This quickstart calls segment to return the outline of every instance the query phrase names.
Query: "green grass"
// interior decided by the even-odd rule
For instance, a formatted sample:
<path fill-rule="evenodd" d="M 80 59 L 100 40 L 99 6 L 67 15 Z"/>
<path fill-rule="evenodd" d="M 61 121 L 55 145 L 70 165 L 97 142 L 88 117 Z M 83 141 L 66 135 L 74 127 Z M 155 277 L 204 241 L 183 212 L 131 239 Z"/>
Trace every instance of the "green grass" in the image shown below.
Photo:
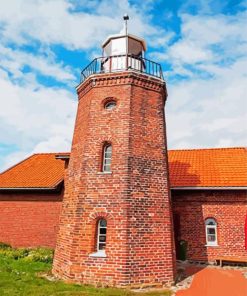
<path fill-rule="evenodd" d="M 49 273 L 51 269 L 51 262 L 43 262 L 27 260 L 27 257 L 15 259 L 10 256 L 0 252 L 0 296 L 7 296 L 54 296 L 58 295 L 65 296 L 67 295 L 72 296 L 124 296 L 153 296 L 160 295 L 167 296 L 172 295 L 168 292 L 160 292 L 138 293 L 120 289 L 106 288 L 96 288 L 84 285 L 84 286 L 73 284 L 67 284 L 61 281 L 51 282 L 37 275 L 40 273 Z"/>

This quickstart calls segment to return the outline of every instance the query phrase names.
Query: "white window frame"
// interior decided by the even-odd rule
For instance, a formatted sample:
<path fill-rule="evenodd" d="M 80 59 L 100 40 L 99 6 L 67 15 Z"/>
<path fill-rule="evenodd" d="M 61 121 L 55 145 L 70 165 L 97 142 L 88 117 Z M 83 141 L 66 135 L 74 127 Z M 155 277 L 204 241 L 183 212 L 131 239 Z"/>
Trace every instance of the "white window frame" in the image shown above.
<path fill-rule="evenodd" d="M 111 173 L 112 154 L 112 145 L 110 144 L 105 144 L 103 149 L 103 153 L 102 168 L 102 172 L 107 173 Z M 109 151 L 106 150 L 110 148 L 111 149 L 110 152 L 110 157 L 106 157 L 107 153 L 109 154 Z M 110 161 L 108 164 L 107 161 L 108 161 L 110 160 Z"/>
<path fill-rule="evenodd" d="M 105 253 L 106 244 L 107 232 L 107 220 L 103 218 L 102 217 L 99 221 L 98 219 L 97 235 L 97 252 L 101 253 L 99 252 Z M 105 236 L 105 242 L 100 242 L 100 236 Z M 106 226 L 105 227 L 100 225 L 102 220 L 106 222 Z M 101 234 L 100 231 L 102 229 L 106 229 L 105 234 Z M 105 245 L 104 249 L 100 249 L 100 244 L 103 245 Z"/>
<path fill-rule="evenodd" d="M 206 246 L 218 246 L 217 228 L 217 223 L 215 219 L 213 218 L 208 218 L 205 220 L 205 224 L 206 240 Z M 212 241 L 208 240 L 208 235 L 211 235 L 209 234 L 208 233 L 208 229 L 214 229 L 215 235 L 215 241 Z M 213 225 L 208 224 L 210 223 L 213 223 Z"/>

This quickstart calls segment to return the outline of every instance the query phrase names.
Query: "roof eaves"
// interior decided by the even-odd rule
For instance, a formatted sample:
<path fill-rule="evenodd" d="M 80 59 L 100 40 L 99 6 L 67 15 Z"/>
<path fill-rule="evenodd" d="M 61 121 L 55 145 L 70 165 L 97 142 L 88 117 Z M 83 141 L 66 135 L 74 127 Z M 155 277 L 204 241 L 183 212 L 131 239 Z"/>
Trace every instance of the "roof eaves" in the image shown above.
<path fill-rule="evenodd" d="M 1 189 L 0 187 L 0 191 L 35 191 L 39 190 L 44 191 L 56 191 L 57 189 L 57 187 L 2 187 Z"/>
<path fill-rule="evenodd" d="M 168 149 L 168 152 L 175 152 L 196 151 L 206 151 L 204 150 L 208 151 L 221 150 L 234 150 L 238 149 L 245 150 L 247 149 L 247 147 L 243 146 L 237 146 L 235 147 L 219 147 L 209 148 L 211 147 L 205 148 L 192 148 L 176 149 Z"/>
<path fill-rule="evenodd" d="M 65 160 L 69 160 L 70 159 L 70 155 L 58 155 L 60 154 L 56 155 L 55 156 L 56 159 Z"/>
<path fill-rule="evenodd" d="M 54 186 L 50 187 L 0 187 L 0 191 L 58 191 L 61 187 L 59 186 L 63 183 L 64 179 L 63 178 L 59 180 Z"/>
<path fill-rule="evenodd" d="M 172 187 L 169 189 L 174 190 L 247 190 L 247 186 L 207 186 L 195 187 L 183 186 L 179 186 L 177 187 Z"/>

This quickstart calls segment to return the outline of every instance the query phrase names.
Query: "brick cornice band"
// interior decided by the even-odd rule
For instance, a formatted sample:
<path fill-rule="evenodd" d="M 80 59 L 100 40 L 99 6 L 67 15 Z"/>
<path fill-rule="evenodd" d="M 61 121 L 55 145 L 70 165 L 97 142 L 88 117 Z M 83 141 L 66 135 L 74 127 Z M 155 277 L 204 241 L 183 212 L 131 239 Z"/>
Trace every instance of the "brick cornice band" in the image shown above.
<path fill-rule="evenodd" d="M 165 81 L 153 77 L 148 75 L 132 72 L 127 71 L 125 72 L 118 73 L 98 74 L 90 76 L 87 80 L 78 85 L 77 90 L 79 99 L 88 92 L 91 88 L 100 87 L 120 85 L 132 85 L 139 86 L 143 88 L 159 92 L 164 91 L 164 96 L 167 97 L 166 89 L 166 85 Z"/>

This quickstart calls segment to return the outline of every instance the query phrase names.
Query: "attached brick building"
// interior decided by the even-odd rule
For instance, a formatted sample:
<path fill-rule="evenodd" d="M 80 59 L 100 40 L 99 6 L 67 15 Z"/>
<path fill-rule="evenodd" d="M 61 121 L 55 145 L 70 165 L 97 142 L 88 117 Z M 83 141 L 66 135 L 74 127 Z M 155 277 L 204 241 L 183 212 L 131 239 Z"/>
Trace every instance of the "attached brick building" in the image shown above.
<path fill-rule="evenodd" d="M 212 261 L 222 256 L 229 256 L 247 258 L 247 251 L 245 245 L 246 236 L 245 229 L 245 220 L 247 216 L 247 175 L 246 171 L 247 159 L 247 148 L 237 148 L 204 149 L 192 150 L 172 150 L 168 152 L 172 205 L 174 221 L 176 248 L 180 248 L 177 241 L 184 240 L 188 242 L 188 251 L 187 258 L 193 260 Z M 62 203 L 64 188 L 64 179 L 65 165 L 61 158 L 69 160 L 69 153 L 56 154 L 52 153 L 49 154 L 35 154 L 0 175 L 0 241 L 7 242 L 16 247 L 27 247 L 40 246 L 55 247 L 59 219 Z M 205 222 L 207 218 L 213 218 L 217 223 L 217 245 L 213 246 L 207 245 L 206 238 L 206 227 Z"/>
<path fill-rule="evenodd" d="M 142 57 L 146 47 L 144 40 L 131 35 L 110 36 L 103 45 L 105 56 L 89 65 L 82 73 L 82 80 L 77 89 L 79 101 L 71 153 L 35 154 L 0 175 L 0 240 L 18 247 L 44 246 L 56 247 L 53 269 L 53 273 L 62 278 L 93 284 L 105 284 L 113 286 L 160 285 L 173 281 L 175 273 L 175 257 L 178 257 L 181 239 L 188 243 L 187 259 L 211 261 L 226 255 L 247 259 L 245 242 L 246 236 L 247 190 L 247 153 L 245 148 L 200 149 L 196 150 L 177 150 L 167 151 L 164 109 L 167 93 L 160 66 Z"/>

